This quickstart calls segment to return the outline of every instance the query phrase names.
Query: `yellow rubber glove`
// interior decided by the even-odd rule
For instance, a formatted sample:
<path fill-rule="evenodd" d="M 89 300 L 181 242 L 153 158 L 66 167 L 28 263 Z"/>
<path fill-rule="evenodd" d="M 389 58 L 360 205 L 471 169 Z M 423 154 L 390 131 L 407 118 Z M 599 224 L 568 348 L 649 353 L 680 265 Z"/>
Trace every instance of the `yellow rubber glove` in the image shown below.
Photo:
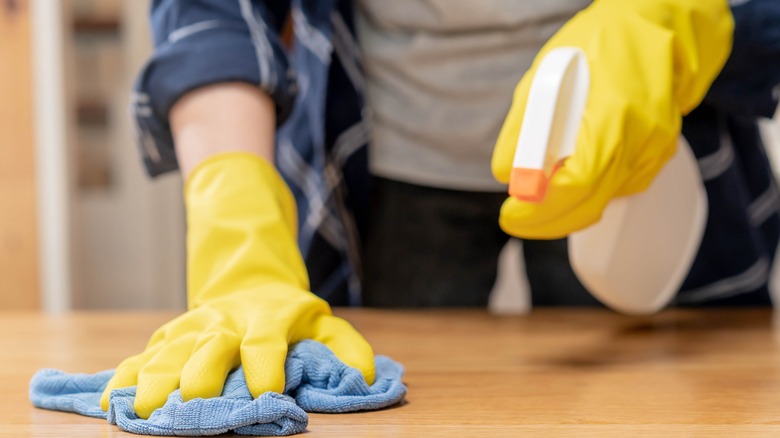
<path fill-rule="evenodd" d="M 246 153 L 224 153 L 208 159 L 193 170 L 185 187 L 188 228 L 188 311 L 156 331 L 143 352 L 122 362 L 102 395 L 101 406 L 106 411 L 111 390 L 138 384 L 134 408 L 140 417 L 148 418 L 155 409 L 162 406 L 171 392 L 180 387 L 183 400 L 220 396 L 227 373 L 242 363 L 249 391 L 256 397 L 267 391 L 282 392 L 285 384 L 284 364 L 288 346 L 303 339 L 315 339 L 327 345 L 343 362 L 360 370 L 369 384 L 374 381 L 374 363 L 372 347 L 348 322 L 332 315 L 328 304 L 308 291 L 308 276 L 296 243 L 296 211 L 292 195 L 271 164 L 256 156 Z"/>
<path fill-rule="evenodd" d="M 615 197 L 634 194 L 646 189 L 669 158 L 673 157 L 681 127 L 681 118 L 699 104 L 731 52 L 733 21 L 727 0 L 597 0 L 592 5 L 571 19 L 543 48 L 515 90 L 513 102 L 496 144 L 492 161 L 493 175 L 501 182 L 508 183 L 518 137 L 532 80 L 539 62 L 551 49 L 563 46 L 578 47 L 585 53 L 590 71 L 590 89 L 574 152 L 550 180 L 545 199 L 537 204 L 509 198 L 501 208 L 500 225 L 507 233 L 526 238 L 559 238 L 597 222 L 608 202 Z"/>

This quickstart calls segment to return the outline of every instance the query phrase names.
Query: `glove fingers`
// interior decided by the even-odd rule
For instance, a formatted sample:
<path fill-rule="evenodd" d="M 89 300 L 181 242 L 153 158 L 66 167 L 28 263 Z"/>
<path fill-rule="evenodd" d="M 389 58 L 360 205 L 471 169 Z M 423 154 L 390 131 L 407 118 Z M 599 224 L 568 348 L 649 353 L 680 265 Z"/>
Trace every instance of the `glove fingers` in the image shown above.
<path fill-rule="evenodd" d="M 368 385 L 373 384 L 375 377 L 375 366 L 373 349 L 363 336 L 348 322 L 341 318 L 330 315 L 322 315 L 318 320 L 314 339 L 328 346 L 338 358 L 348 366 L 358 369 L 363 375 Z"/>
<path fill-rule="evenodd" d="M 500 225 L 507 233 L 520 237 L 542 239 L 560 238 L 597 222 L 607 204 L 624 181 L 620 178 L 621 158 L 613 154 L 614 148 L 608 146 L 620 141 L 620 136 L 595 122 L 593 116 L 586 111 L 581 122 L 574 154 L 567 159 L 550 180 L 544 200 L 538 204 L 509 198 L 502 207 L 500 215 Z M 604 134 L 606 131 L 611 134 L 605 137 L 606 145 L 597 140 L 596 133 Z"/>
<path fill-rule="evenodd" d="M 550 217 L 545 221 L 538 221 L 539 216 L 534 213 L 534 207 L 513 198 L 508 198 L 502 206 L 499 222 L 502 229 L 509 234 L 517 237 L 533 239 L 556 239 L 564 237 L 571 233 L 591 225 L 599 220 L 606 204 L 589 199 L 577 204 L 570 210 L 557 217 Z"/>
<path fill-rule="evenodd" d="M 513 101 L 503 125 L 501 129 L 492 155 L 491 166 L 493 176 L 501 183 L 508 184 L 512 168 L 513 161 L 522 122 L 524 116 L 527 98 L 532 80 L 532 75 L 526 74 L 519 83 L 515 91 Z"/>
<path fill-rule="evenodd" d="M 240 359 L 239 352 L 241 340 L 235 333 L 222 330 L 208 333 L 200 336 L 191 357 L 182 370 L 180 385 L 182 399 L 186 401 L 196 398 L 207 398 L 219 396 L 222 392 L 227 374 L 234 368 L 238 366 Z"/>
<path fill-rule="evenodd" d="M 632 173 L 617 191 L 616 196 L 624 196 L 633 195 L 644 191 L 650 187 L 655 179 L 676 152 L 678 144 L 676 139 L 665 144 L 656 142 L 653 147 L 657 152 L 657 156 L 644 160 L 635 166 Z"/>
<path fill-rule="evenodd" d="M 521 201 L 511 197 L 506 200 L 501 209 L 499 222 L 502 229 L 512 235 L 525 238 L 544 239 L 560 238 L 591 225 L 599 220 L 606 206 L 615 194 L 612 188 L 621 186 L 615 182 L 617 177 L 607 169 L 600 172 L 591 172 L 591 176 L 600 174 L 600 179 L 592 181 L 577 176 L 577 172 L 563 167 L 554 177 L 548 189 L 547 195 L 542 203 L 532 203 Z"/>
<path fill-rule="evenodd" d="M 161 345 L 155 345 L 136 355 L 130 357 L 122 361 L 117 367 L 114 374 L 107 384 L 107 385 L 101 396 L 101 409 L 106 412 L 109 407 L 109 397 L 112 390 L 120 388 L 124 388 L 136 385 L 139 371 L 143 365 L 161 349 Z"/>
<path fill-rule="evenodd" d="M 166 344 L 143 366 L 138 374 L 138 380 L 134 407 L 137 415 L 145 419 L 149 417 L 156 408 L 162 407 L 169 395 L 179 387 L 182 369 L 190 357 L 197 338 L 194 334 L 182 336 Z"/>
<path fill-rule="evenodd" d="M 285 337 L 266 328 L 250 327 L 240 346 L 240 355 L 247 384 L 251 394 L 255 398 L 268 391 L 283 393 L 285 385 L 285 375 L 284 368 L 288 347 Z"/>

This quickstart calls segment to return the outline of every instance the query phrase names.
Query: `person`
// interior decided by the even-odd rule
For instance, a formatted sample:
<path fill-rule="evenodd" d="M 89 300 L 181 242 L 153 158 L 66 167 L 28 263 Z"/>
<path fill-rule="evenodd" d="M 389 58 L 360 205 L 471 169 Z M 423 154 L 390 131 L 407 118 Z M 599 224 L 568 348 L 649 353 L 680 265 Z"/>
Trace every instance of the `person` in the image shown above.
<path fill-rule="evenodd" d="M 373 353 L 367 341 L 345 321 L 332 315 L 329 305 L 420 306 L 484 306 L 495 275 L 497 254 L 510 235 L 522 237 L 534 305 L 596 303 L 575 280 L 565 261 L 565 240 L 556 240 L 596 222 L 610 199 L 644 191 L 672 153 L 682 131 L 698 159 L 711 207 L 704 242 L 676 303 L 683 305 L 769 304 L 766 276 L 779 235 L 778 192 L 756 128 L 755 118 L 771 114 L 778 103 L 770 90 L 780 81 L 778 32 L 761 32 L 780 12 L 773 0 L 687 0 L 509 1 L 473 2 L 465 0 L 356 1 L 156 0 L 151 7 L 156 52 L 139 76 L 132 101 L 143 159 L 151 176 L 181 168 L 187 212 L 188 311 L 157 330 L 144 351 L 120 363 L 101 400 L 105 410 L 111 389 L 137 384 L 135 411 L 145 419 L 178 387 L 184 399 L 219 395 L 226 373 L 242 363 L 251 394 L 284 390 L 283 364 L 288 345 L 307 338 L 323 341 L 344 362 L 361 370 L 369 383 L 373 380 Z M 590 92 L 575 151 L 551 181 L 545 201 L 535 205 L 506 197 L 506 184 L 532 75 L 545 52 L 560 46 L 576 46 L 585 53 L 591 70 Z M 293 27 L 293 47 L 284 45 L 285 22 Z"/>

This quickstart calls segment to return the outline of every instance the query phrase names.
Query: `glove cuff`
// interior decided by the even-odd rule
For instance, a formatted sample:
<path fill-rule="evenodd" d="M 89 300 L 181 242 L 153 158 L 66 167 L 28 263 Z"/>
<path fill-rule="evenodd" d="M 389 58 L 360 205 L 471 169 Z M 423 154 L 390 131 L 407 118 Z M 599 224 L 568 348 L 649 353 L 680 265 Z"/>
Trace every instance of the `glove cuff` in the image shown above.
<path fill-rule="evenodd" d="M 683 114 L 687 114 L 700 104 L 712 84 L 725 65 L 733 46 L 734 20 L 727 0 L 600 0 L 592 6 L 605 16 L 601 18 L 613 22 L 617 20 L 626 20 L 628 16 L 632 15 L 655 26 L 669 31 L 673 47 L 671 55 L 674 57 L 675 81 L 673 89 L 677 106 Z"/>
<path fill-rule="evenodd" d="M 203 302 L 238 291 L 246 290 L 271 283 L 281 283 L 293 285 L 305 290 L 309 289 L 307 272 L 297 244 L 297 214 L 293 196 L 271 163 L 251 153 L 229 152 L 212 156 L 200 163 L 191 173 L 184 190 L 187 213 L 187 256 L 188 308 L 194 308 Z"/>

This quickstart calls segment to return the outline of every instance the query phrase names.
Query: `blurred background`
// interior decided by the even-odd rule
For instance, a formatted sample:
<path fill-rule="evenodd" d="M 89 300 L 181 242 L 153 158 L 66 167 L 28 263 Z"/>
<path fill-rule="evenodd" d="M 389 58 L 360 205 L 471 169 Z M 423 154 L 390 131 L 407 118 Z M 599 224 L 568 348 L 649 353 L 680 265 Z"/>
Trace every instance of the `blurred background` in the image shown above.
<path fill-rule="evenodd" d="M 128 102 L 132 81 L 152 49 L 147 20 L 148 0 L 0 0 L 0 309 L 42 309 L 55 312 L 73 309 L 117 308 L 183 309 L 185 305 L 185 267 L 184 218 L 179 174 L 171 174 L 153 181 L 144 175 L 136 149 Z M 499 277 L 490 305 L 497 312 L 522 312 L 528 310 L 527 285 L 519 273 L 520 255 L 518 243 L 512 243 L 505 248 Z M 767 120 L 763 126 L 769 152 L 775 163 L 780 163 L 780 125 Z"/>
<path fill-rule="evenodd" d="M 132 81 L 152 49 L 147 21 L 148 0 L 0 0 L 0 216 L 0 308 L 43 308 L 51 310 L 103 308 L 183 308 L 185 299 L 184 246 L 184 218 L 179 174 L 169 175 L 153 181 L 145 177 L 136 149 L 128 102 Z"/>

